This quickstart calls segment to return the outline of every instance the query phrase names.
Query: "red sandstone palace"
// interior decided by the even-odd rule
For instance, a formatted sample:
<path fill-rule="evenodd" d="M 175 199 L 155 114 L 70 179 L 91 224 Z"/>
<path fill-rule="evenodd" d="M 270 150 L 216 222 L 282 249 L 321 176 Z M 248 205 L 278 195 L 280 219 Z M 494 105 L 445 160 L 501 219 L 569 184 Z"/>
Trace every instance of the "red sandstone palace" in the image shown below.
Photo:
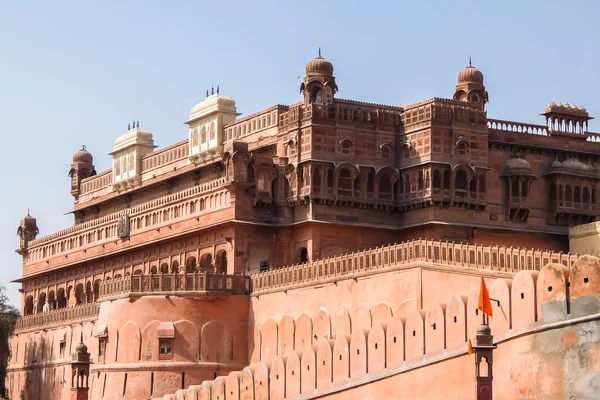
<path fill-rule="evenodd" d="M 460 72 L 452 98 L 432 98 L 408 106 L 388 106 L 338 98 L 334 67 L 319 54 L 307 64 L 300 103 L 274 106 L 242 118 L 233 100 L 214 90 L 190 110 L 187 139 L 157 151 L 152 134 L 136 122 L 114 141 L 112 170 L 96 172 L 91 154 L 84 148 L 75 153 L 69 173 L 75 223 L 71 228 L 38 238 L 37 221 L 28 214 L 19 225 L 19 254 L 23 255 L 22 315 L 10 340 L 11 354 L 6 385 L 12 399 L 271 399 L 324 397 L 328 398 L 484 399 L 493 379 L 494 399 L 588 398 L 590 385 L 600 382 L 600 259 L 567 254 L 569 226 L 596 221 L 600 169 L 600 134 L 588 132 L 589 115 L 584 107 L 549 103 L 539 125 L 488 118 L 485 108 L 489 98 L 482 73 L 470 64 Z M 492 368 L 491 337 L 482 325 L 476 299 L 482 274 L 494 300 L 494 316 L 488 324 L 496 346 Z M 466 355 L 468 338 L 477 342 L 477 359 Z"/>

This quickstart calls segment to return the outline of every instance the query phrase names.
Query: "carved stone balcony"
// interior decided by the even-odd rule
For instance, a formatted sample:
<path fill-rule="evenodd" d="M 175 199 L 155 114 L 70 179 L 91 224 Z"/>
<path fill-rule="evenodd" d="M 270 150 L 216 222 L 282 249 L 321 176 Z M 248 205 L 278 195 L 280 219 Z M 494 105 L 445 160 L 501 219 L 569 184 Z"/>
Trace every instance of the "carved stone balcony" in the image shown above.
<path fill-rule="evenodd" d="M 99 312 L 99 304 L 95 303 L 90 303 L 68 308 L 64 308 L 28 316 L 20 317 L 16 321 L 15 333 L 20 333 L 31 330 L 46 329 L 51 327 L 68 325 L 70 323 L 81 322 L 89 320 L 95 320 Z"/>
<path fill-rule="evenodd" d="M 188 274 L 167 274 L 133 275 L 103 282 L 100 286 L 99 301 L 104 301 L 127 297 L 133 298 L 150 295 L 155 295 L 191 297 L 207 297 L 227 295 L 249 295 L 251 290 L 250 276 L 203 273 L 190 273 Z"/>

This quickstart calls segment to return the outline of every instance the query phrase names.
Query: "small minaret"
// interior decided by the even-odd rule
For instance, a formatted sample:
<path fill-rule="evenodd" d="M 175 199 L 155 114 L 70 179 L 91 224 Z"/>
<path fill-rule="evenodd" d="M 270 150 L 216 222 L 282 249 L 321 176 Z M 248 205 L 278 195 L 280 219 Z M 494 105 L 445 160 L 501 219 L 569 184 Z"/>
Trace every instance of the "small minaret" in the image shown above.
<path fill-rule="evenodd" d="M 70 400 L 88 400 L 88 393 L 89 389 L 88 384 L 90 360 L 90 354 L 87 347 L 83 342 L 83 333 L 81 333 L 80 343 L 76 346 L 75 351 L 72 355 L 71 366 L 71 386 L 70 391 L 71 393 Z"/>
<path fill-rule="evenodd" d="M 30 216 L 28 211 L 27 215 L 22 219 L 21 218 L 20 224 L 17 230 L 17 234 L 20 239 L 19 248 L 14 251 L 23 256 L 27 254 L 28 245 L 30 241 L 34 240 L 39 233 L 36 219 Z"/>
<path fill-rule="evenodd" d="M 76 200 L 78 199 L 80 192 L 81 181 L 86 178 L 96 174 L 95 168 L 93 164 L 93 157 L 86 149 L 85 145 L 79 150 L 73 156 L 69 177 L 71 178 L 71 193 Z"/>
<path fill-rule="evenodd" d="M 493 351 L 497 346 L 493 344 L 493 336 L 490 329 L 484 318 L 484 323 L 478 328 L 475 341 L 476 345 L 473 348 L 475 355 L 475 369 L 476 391 L 476 400 L 493 400 Z"/>

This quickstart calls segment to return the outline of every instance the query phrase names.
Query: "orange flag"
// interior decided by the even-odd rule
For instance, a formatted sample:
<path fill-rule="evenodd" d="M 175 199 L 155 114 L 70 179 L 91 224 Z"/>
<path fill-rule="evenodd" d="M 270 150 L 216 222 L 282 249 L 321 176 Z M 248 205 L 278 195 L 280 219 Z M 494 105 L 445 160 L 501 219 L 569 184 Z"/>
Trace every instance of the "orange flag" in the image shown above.
<path fill-rule="evenodd" d="M 470 355 L 474 353 L 474 351 L 472 345 L 471 339 L 469 339 L 468 342 L 468 352 L 467 350 L 468 355 Z"/>
<path fill-rule="evenodd" d="M 492 317 L 492 307 L 490 299 L 488 290 L 485 283 L 483 276 L 481 278 L 480 294 L 479 295 L 478 309 L 482 311 L 489 316 Z"/>

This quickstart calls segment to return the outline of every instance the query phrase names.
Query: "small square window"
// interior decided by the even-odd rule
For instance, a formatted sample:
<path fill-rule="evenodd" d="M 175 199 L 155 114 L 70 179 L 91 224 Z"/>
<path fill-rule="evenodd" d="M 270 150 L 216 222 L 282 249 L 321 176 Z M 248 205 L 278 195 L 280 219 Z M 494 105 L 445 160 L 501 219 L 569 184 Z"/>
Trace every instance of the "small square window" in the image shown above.
<path fill-rule="evenodd" d="M 159 343 L 159 359 L 163 360 L 166 359 L 171 359 L 172 357 L 172 340 L 170 339 L 161 339 Z"/>

